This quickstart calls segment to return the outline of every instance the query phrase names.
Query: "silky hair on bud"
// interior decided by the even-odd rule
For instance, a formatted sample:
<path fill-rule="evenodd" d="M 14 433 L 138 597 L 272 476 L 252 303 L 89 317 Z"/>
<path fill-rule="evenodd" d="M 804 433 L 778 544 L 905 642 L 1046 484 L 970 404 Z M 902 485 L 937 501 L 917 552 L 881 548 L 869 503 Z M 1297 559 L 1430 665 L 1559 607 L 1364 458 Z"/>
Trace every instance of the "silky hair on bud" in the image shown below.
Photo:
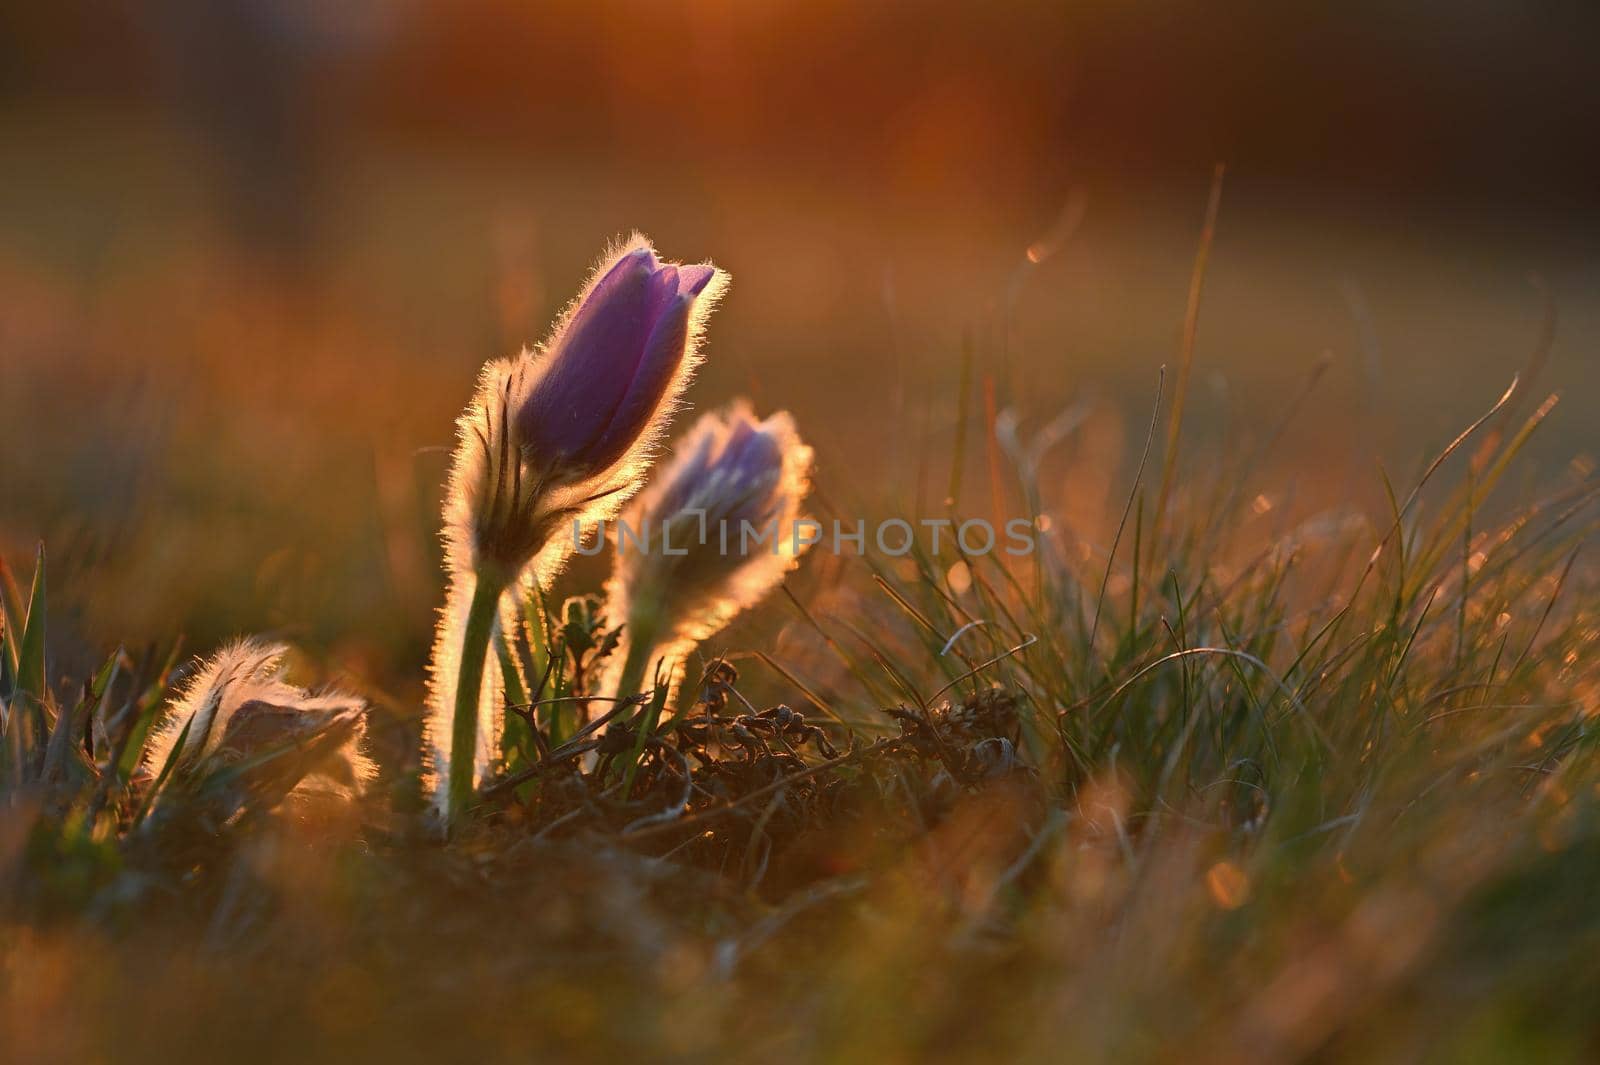
<path fill-rule="evenodd" d="M 612 575 L 605 588 L 612 613 L 625 621 L 622 655 L 613 656 L 614 695 L 633 694 L 620 689 L 638 683 L 647 664 L 663 657 L 676 662 L 697 643 L 713 635 L 776 588 L 810 545 L 791 534 L 804 519 L 803 506 L 809 490 L 814 453 L 801 439 L 790 414 L 781 411 L 758 421 L 747 401 L 737 401 L 724 411 L 705 414 L 675 448 L 673 457 L 624 515 L 622 523 L 654 540 L 645 550 L 623 550 L 620 531 Z M 744 523 L 758 530 L 775 530 L 775 543 L 745 546 Z"/>
<path fill-rule="evenodd" d="M 375 766 L 357 749 L 364 734 L 367 705 L 359 696 L 333 690 L 310 692 L 284 680 L 287 645 L 251 638 L 232 643 L 205 661 L 174 697 L 146 743 L 143 763 L 148 774 L 158 777 L 171 763 L 170 778 L 178 781 L 203 775 L 210 765 L 260 752 L 249 748 L 277 743 L 294 743 L 338 729 L 350 733 L 328 756 L 310 764 L 293 790 L 322 789 L 353 796 L 375 777 Z"/>

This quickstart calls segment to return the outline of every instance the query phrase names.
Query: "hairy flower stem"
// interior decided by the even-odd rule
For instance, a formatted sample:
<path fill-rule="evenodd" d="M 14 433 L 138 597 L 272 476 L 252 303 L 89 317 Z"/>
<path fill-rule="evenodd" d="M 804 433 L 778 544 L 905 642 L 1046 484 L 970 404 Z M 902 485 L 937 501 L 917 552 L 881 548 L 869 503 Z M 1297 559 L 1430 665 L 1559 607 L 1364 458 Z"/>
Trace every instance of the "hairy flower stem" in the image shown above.
<path fill-rule="evenodd" d="M 452 731 L 451 754 L 447 787 L 447 823 L 454 825 L 465 812 L 473 797 L 480 695 L 490 641 L 496 625 L 499 599 L 506 583 L 497 576 L 480 569 L 463 631 Z"/>

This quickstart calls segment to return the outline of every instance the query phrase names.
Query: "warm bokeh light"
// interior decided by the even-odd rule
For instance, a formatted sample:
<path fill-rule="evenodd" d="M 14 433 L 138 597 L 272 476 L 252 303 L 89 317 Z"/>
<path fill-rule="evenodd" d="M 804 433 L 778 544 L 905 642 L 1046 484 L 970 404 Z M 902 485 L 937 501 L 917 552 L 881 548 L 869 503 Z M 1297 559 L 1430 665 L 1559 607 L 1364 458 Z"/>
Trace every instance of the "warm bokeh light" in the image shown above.
<path fill-rule="evenodd" d="M 1600 784 L 1595 404 L 1600 403 L 1600 3 L 1148 0 L 23 0 L 0 15 L 0 1061 L 998 1060 L 1268 1062 L 1596 1060 Z M 572 522 L 689 520 L 699 510 L 818 522 L 831 538 L 750 558 L 576 550 Z"/>
<path fill-rule="evenodd" d="M 91 631 L 157 633 L 175 613 L 203 636 L 238 632 L 246 594 L 292 628 L 312 623 L 351 663 L 414 651 L 417 636 L 385 622 L 430 600 L 436 487 L 461 374 L 539 338 L 600 242 L 636 228 L 721 261 L 744 279 L 723 316 L 724 353 L 704 379 L 708 396 L 742 392 L 833 423 L 818 459 L 866 488 L 884 475 L 927 499 L 942 488 L 915 456 L 950 449 L 963 330 L 975 337 L 998 404 L 1048 419 L 1089 386 L 1130 410 L 1146 405 L 1157 365 L 1171 361 L 1210 166 L 1226 160 L 1230 180 L 1206 293 L 1191 419 L 1221 431 L 1295 390 L 1324 350 L 1334 365 L 1286 446 L 1335 454 L 1359 470 L 1444 435 L 1537 344 L 1545 299 L 1560 310 L 1547 382 L 1579 398 L 1600 387 L 1582 353 L 1599 333 L 1585 216 L 1594 205 L 1577 32 L 1593 18 L 1571 11 L 1571 25 L 1496 22 L 1497 3 L 1460 11 L 1444 45 L 1422 20 L 1372 19 L 1339 7 L 1231 15 L 1179 3 L 1157 16 L 1118 4 L 914 4 L 875 5 L 440 2 L 264 5 L 169 0 L 153 5 L 35 7 L 8 15 L 0 249 L 5 394 L 20 436 L 0 457 L 0 535 L 11 552 L 48 533 L 70 581 L 91 569 L 120 590 L 83 619 Z M 1345 491 L 1339 462 L 1300 483 L 1305 498 Z M 1395 400 L 1426 384 L 1437 402 L 1418 419 Z M 1571 424 L 1545 436 L 1563 457 L 1585 446 Z M 42 432 L 68 418 L 80 425 L 68 439 Z M 843 458 L 881 455 L 884 472 Z M 925 408 L 921 421 L 882 415 Z"/>

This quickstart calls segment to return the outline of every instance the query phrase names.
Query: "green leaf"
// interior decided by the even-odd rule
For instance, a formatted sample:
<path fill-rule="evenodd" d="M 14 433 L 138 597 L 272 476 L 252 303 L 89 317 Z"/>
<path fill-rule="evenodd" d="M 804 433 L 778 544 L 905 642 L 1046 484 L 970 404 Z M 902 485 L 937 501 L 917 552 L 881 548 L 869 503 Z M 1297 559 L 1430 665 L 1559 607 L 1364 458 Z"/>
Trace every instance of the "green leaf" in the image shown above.
<path fill-rule="evenodd" d="M 27 613 L 27 619 L 19 645 L 13 708 L 31 709 L 37 737 L 43 737 L 48 729 L 45 714 L 46 672 L 45 653 L 46 618 L 45 598 L 46 586 L 44 548 L 42 542 L 38 548 L 37 559 Z"/>
<path fill-rule="evenodd" d="M 503 677 L 504 694 L 508 704 L 522 706 L 528 704 L 529 698 L 519 659 L 502 628 L 497 628 L 494 639 L 494 648 L 498 658 Z"/>
<path fill-rule="evenodd" d="M 124 785 L 130 780 L 142 757 L 149 731 L 160 712 L 168 690 L 170 677 L 178 662 L 182 651 L 182 639 L 176 641 L 160 672 L 140 697 L 137 704 L 138 713 L 130 729 L 116 767 L 117 781 Z"/>
<path fill-rule="evenodd" d="M 103 723 L 105 716 L 110 692 L 120 671 L 125 652 L 125 648 L 119 645 L 94 677 L 85 696 L 85 702 L 90 705 L 92 713 L 98 714 Z M 96 759 L 99 753 L 91 751 L 91 756 Z"/>
<path fill-rule="evenodd" d="M 674 666 L 663 657 L 657 660 L 651 700 L 641 715 L 634 745 L 625 770 L 621 794 L 625 801 L 630 791 L 648 739 L 655 734 L 671 687 L 670 680 Z"/>
<path fill-rule="evenodd" d="M 61 779 L 69 763 L 69 752 L 73 749 L 82 733 L 84 725 L 96 701 L 87 690 L 83 697 L 69 708 L 62 707 L 57 714 L 48 738 L 40 773 L 40 780 L 46 785 Z"/>
<path fill-rule="evenodd" d="M 12 641 L 14 626 L 10 624 L 6 615 L 0 613 L 0 698 L 13 690 L 16 667 L 16 649 Z M 4 716 L 0 716 L 2 722 Z"/>
<path fill-rule="evenodd" d="M 504 631 L 504 626 L 497 626 L 492 643 L 500 666 L 504 699 L 508 707 L 527 707 L 530 701 L 518 654 Z M 503 732 L 501 738 L 501 756 L 509 766 L 519 755 L 524 754 L 530 746 L 526 722 L 518 715 L 508 711 L 505 715 Z"/>
<path fill-rule="evenodd" d="M 3 558 L 0 558 L 0 630 L 4 630 L 0 643 L 4 653 L 0 657 L 0 671 L 10 682 L 16 678 L 19 647 L 25 623 L 23 602 L 12 571 Z"/>
<path fill-rule="evenodd" d="M 193 720 L 193 716 L 184 724 L 169 755 L 158 776 L 151 787 L 133 820 L 133 825 L 138 826 L 144 821 L 179 760 L 184 748 Z"/>

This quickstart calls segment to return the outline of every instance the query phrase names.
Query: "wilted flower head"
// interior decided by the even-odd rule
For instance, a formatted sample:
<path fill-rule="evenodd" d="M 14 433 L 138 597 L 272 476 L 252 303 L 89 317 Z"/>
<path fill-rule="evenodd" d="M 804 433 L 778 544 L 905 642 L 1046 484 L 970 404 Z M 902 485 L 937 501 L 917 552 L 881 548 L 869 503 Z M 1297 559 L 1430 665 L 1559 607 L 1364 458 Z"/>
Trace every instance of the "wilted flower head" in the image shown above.
<path fill-rule="evenodd" d="M 240 766 L 240 775 L 226 794 L 236 807 L 247 800 L 269 808 L 293 791 L 323 790 L 348 796 L 360 789 L 375 773 L 371 764 L 356 748 L 364 732 L 367 705 L 360 697 L 336 691 L 310 693 L 283 680 L 286 646 L 251 639 L 232 644 L 208 659 L 174 698 L 162 720 L 153 729 L 145 750 L 145 767 L 153 778 L 168 772 L 161 793 L 195 789 L 222 770 Z"/>
<path fill-rule="evenodd" d="M 475 400 L 462 418 L 446 518 L 453 565 L 480 570 L 486 563 L 512 578 L 548 545 L 545 567 L 559 565 L 570 545 L 553 533 L 569 520 L 595 521 L 613 514 L 640 485 L 647 461 L 699 359 L 697 348 L 705 317 L 726 286 L 726 274 L 708 264 L 682 265 L 662 262 L 644 238 L 636 236 L 607 256 L 541 348 L 485 367 Z"/>
<path fill-rule="evenodd" d="M 770 592 L 795 565 L 808 544 L 794 534 L 809 485 L 813 453 L 800 439 L 789 414 L 781 411 L 758 421 L 747 404 L 737 403 L 725 412 L 703 416 L 676 450 L 674 458 L 624 516 L 618 530 L 618 550 L 607 595 L 626 625 L 624 636 L 633 660 L 650 651 L 641 641 L 668 655 L 708 637 Z M 643 546 L 629 543 L 624 528 L 647 537 Z"/>

